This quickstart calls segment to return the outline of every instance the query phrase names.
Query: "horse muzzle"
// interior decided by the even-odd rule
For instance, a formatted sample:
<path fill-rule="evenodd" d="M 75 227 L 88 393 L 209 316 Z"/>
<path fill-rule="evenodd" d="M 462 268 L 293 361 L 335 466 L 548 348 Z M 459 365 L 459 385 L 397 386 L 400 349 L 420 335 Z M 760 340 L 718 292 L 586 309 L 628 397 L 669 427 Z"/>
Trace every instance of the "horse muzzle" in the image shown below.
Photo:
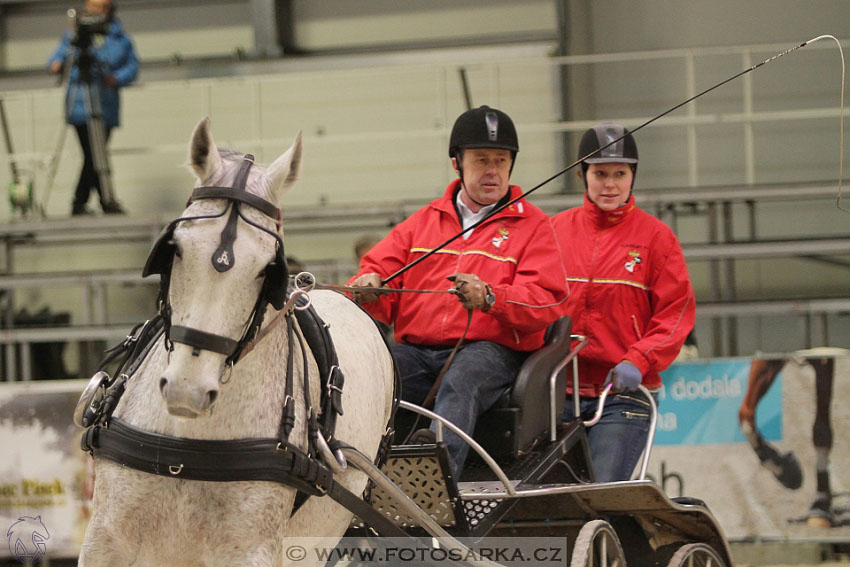
<path fill-rule="evenodd" d="M 159 387 L 169 413 L 174 416 L 188 418 L 197 418 L 210 410 L 218 397 L 220 386 L 221 367 L 217 363 L 214 368 L 209 368 L 210 365 L 182 364 L 180 360 L 176 360 L 167 367 L 160 379 Z M 178 354 L 175 358 L 181 358 Z"/>

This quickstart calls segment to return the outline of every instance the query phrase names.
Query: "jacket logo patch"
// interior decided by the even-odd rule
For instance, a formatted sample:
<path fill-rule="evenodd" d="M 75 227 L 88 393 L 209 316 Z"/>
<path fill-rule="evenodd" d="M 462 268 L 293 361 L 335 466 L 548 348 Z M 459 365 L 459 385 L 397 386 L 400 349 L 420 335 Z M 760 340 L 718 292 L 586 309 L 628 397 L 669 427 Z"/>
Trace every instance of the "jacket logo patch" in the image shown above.
<path fill-rule="evenodd" d="M 499 228 L 498 233 L 499 235 L 493 238 L 492 241 L 493 245 L 497 248 L 501 247 L 502 242 L 508 240 L 509 235 L 509 231 L 504 228 Z"/>
<path fill-rule="evenodd" d="M 624 266 L 627 271 L 633 274 L 638 268 L 642 261 L 639 251 L 635 250 L 628 251 L 628 256 Z"/>

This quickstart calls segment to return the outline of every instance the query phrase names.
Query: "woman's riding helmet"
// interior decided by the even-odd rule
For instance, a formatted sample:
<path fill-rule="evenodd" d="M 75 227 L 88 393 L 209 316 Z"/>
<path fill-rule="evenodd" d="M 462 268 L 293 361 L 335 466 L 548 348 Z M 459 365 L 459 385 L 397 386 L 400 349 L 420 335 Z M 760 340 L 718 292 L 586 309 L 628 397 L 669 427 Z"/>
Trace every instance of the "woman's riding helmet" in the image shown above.
<path fill-rule="evenodd" d="M 638 152 L 635 140 L 629 130 L 618 124 L 608 122 L 604 122 L 589 129 L 583 134 L 579 146 L 577 159 L 581 161 L 583 180 L 590 164 L 599 163 L 628 163 L 636 175 L 638 160 Z M 588 158 L 584 157 L 597 152 Z"/>

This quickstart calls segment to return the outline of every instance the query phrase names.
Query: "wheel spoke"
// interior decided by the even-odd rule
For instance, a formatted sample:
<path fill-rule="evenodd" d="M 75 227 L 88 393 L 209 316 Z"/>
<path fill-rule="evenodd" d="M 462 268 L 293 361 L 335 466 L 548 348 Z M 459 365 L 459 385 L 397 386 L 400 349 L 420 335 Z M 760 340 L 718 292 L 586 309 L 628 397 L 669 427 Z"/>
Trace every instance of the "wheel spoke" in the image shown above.
<path fill-rule="evenodd" d="M 580 531 L 574 543 L 570 567 L 625 567 L 625 559 L 622 548 L 616 533 L 612 526 L 603 520 L 594 520 L 585 524 Z"/>

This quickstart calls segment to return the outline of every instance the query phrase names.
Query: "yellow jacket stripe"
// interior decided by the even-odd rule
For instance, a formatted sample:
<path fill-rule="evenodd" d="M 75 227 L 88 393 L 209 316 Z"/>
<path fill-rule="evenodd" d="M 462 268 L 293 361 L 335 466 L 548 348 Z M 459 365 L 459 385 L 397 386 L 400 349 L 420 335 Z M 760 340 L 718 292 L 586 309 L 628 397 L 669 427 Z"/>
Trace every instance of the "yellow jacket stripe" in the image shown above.
<path fill-rule="evenodd" d="M 651 288 L 643 283 L 627 280 L 615 279 L 595 278 L 592 283 L 609 284 L 616 284 L 632 286 L 644 290 L 648 290 Z M 567 281 L 587 283 L 590 283 L 590 279 L 585 277 L 566 277 Z"/>
<path fill-rule="evenodd" d="M 517 264 L 517 259 L 513 257 L 495 255 L 482 250 L 472 250 L 462 251 L 443 248 L 434 253 L 439 254 L 468 255 L 481 255 L 497 261 L 508 262 Z M 427 253 L 432 251 L 428 248 L 414 247 L 409 250 L 413 253 Z"/>

